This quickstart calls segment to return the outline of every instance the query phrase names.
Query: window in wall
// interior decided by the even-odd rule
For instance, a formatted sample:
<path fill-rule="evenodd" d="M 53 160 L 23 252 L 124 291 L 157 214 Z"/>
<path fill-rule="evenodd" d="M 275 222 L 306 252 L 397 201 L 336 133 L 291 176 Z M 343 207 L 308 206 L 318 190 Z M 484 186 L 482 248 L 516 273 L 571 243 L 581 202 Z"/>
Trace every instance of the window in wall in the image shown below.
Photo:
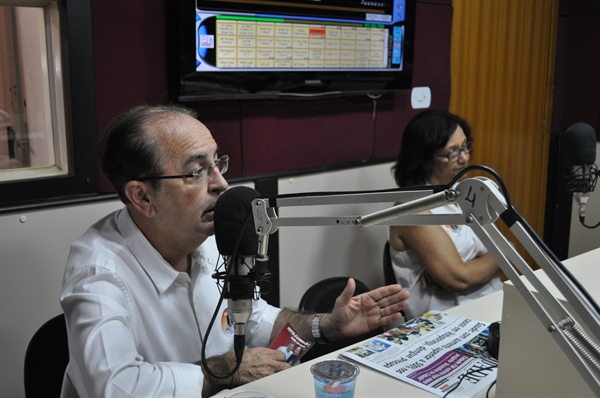
<path fill-rule="evenodd" d="M 67 132 L 65 120 L 65 110 L 59 12 L 57 1 L 42 1 L 39 6 L 0 6 L 0 91 L 0 181 L 63 175 L 69 174 L 69 164 L 67 150 Z M 30 5 L 35 5 L 35 1 L 26 1 Z"/>
<path fill-rule="evenodd" d="M 97 141 L 93 63 L 91 0 L 0 0 L 0 212 L 11 211 L 17 208 L 46 206 L 50 204 L 78 201 L 98 193 Z"/>

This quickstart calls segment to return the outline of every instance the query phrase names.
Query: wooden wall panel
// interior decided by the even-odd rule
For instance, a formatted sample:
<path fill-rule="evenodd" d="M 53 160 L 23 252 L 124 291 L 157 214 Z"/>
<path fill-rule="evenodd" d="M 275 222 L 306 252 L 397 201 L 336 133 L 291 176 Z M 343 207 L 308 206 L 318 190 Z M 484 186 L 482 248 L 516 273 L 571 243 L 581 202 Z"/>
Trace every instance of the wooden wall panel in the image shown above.
<path fill-rule="evenodd" d="M 499 173 L 505 182 L 514 205 L 541 236 L 543 229 L 543 224 L 549 139 L 549 129 L 554 69 L 558 0 L 514 0 L 492 1 L 453 0 L 454 14 L 451 57 L 451 79 L 452 89 L 450 110 L 466 118 L 473 127 L 474 143 L 473 164 L 484 164 L 491 167 Z"/>

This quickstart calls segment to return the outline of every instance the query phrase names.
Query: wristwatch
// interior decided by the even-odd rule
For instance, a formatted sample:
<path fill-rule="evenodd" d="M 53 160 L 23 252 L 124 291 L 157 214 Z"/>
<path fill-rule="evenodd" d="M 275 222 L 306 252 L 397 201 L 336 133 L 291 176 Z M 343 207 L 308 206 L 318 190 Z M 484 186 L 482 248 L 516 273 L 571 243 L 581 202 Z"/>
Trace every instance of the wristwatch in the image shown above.
<path fill-rule="evenodd" d="M 313 315 L 311 329 L 312 336 L 317 343 L 320 344 L 325 344 L 328 342 L 327 341 L 324 336 L 320 327 L 320 321 L 322 317 L 325 314 L 319 313 Z"/>

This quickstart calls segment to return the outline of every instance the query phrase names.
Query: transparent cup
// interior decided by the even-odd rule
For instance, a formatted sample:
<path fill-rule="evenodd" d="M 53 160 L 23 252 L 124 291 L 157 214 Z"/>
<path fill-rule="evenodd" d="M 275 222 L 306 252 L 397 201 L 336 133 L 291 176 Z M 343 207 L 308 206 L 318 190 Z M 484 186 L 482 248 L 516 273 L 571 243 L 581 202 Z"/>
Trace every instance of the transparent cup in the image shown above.
<path fill-rule="evenodd" d="M 315 393 L 315 398 L 353 398 L 354 394 L 356 379 L 360 371 L 358 367 L 352 363 L 344 360 L 332 359 L 320 361 L 312 365 L 310 369 L 314 377 Z"/>

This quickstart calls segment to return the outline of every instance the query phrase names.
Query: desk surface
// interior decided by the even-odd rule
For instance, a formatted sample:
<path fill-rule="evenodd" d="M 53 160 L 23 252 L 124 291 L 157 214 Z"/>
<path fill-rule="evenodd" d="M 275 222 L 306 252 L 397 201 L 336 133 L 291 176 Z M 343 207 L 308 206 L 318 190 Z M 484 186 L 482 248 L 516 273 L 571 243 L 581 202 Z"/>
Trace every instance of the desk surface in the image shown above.
<path fill-rule="evenodd" d="M 234 393 L 251 390 L 264 392 L 274 397 L 314 397 L 314 390 L 313 377 L 310 371 L 310 366 L 317 361 L 329 358 L 338 358 L 342 349 L 287 370 L 222 393 L 216 395 L 215 397 L 223 398 Z M 377 397 L 388 398 L 392 396 L 432 397 L 433 395 L 423 390 L 367 367 L 359 365 L 361 370 L 356 382 L 355 397 Z M 500 291 L 445 311 L 458 315 L 491 323 L 500 320 L 502 316 L 503 291 Z M 600 248 L 590 257 L 590 254 L 582 255 L 588 262 L 590 258 L 597 259 L 600 252 Z M 484 397 L 487 389 L 484 389 L 477 397 Z M 572 260 L 566 260 L 565 265 L 569 264 Z M 494 396 L 493 389 L 490 396 Z"/>

